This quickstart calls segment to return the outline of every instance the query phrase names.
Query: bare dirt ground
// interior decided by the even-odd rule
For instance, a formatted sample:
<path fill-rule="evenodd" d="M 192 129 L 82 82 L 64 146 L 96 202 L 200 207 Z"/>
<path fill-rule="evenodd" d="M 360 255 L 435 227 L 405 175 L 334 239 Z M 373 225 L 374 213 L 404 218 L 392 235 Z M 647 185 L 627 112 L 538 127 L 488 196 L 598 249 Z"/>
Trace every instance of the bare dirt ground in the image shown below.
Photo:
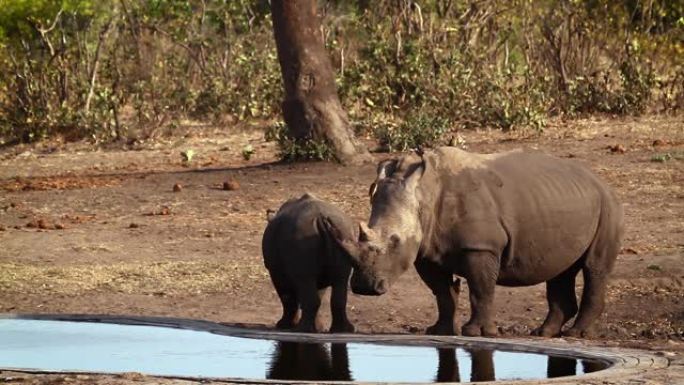
<path fill-rule="evenodd" d="M 260 131 L 233 133 L 210 127 L 188 127 L 188 135 L 96 149 L 84 143 L 49 143 L 0 149 L 0 313 L 79 313 L 185 317 L 270 329 L 279 316 L 280 306 L 262 262 L 260 242 L 268 208 L 276 209 L 285 200 L 308 191 L 334 203 L 361 221 L 370 213 L 367 192 L 376 172 L 374 163 L 354 168 L 322 163 L 278 164 L 274 144 L 265 142 Z M 681 366 L 684 349 L 684 123 L 681 118 L 650 117 L 624 120 L 587 120 L 555 123 L 544 132 L 461 132 L 469 151 L 494 152 L 520 147 L 537 148 L 560 157 L 571 157 L 590 166 L 614 188 L 625 205 L 627 232 L 608 293 L 607 306 L 594 341 L 598 344 L 674 351 Z M 436 306 L 428 290 L 413 271 L 404 275 L 388 294 L 378 297 L 349 296 L 349 317 L 360 333 L 420 333 L 435 320 Z M 544 319 L 546 308 L 543 285 L 523 288 L 497 288 L 497 322 L 503 337 L 525 336 Z M 184 165 L 179 152 L 191 149 L 196 153 L 189 165 Z M 244 160 L 240 151 L 249 143 L 256 149 L 250 160 Z M 223 190 L 223 182 L 234 180 L 240 185 L 237 190 Z M 468 317 L 468 300 L 461 301 L 463 322 Z M 22 376 L 17 381 L 37 381 L 36 377 Z M 329 312 L 324 305 L 323 317 L 329 323 Z M 389 155 L 375 154 L 377 160 Z"/>

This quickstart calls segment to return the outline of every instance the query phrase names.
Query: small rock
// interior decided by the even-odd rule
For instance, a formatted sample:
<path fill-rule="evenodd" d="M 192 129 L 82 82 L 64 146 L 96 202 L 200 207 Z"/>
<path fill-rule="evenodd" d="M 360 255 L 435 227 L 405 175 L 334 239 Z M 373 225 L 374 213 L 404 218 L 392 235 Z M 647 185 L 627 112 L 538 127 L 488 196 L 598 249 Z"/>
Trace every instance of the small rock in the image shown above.
<path fill-rule="evenodd" d="M 608 147 L 612 153 L 619 153 L 621 154 L 626 152 L 626 147 L 621 144 L 614 144 L 616 145 L 608 146 Z"/>
<path fill-rule="evenodd" d="M 59 230 L 63 230 L 65 229 L 65 225 L 61 223 L 56 223 L 54 227 Z"/>
<path fill-rule="evenodd" d="M 173 192 L 180 192 L 182 189 L 182 185 L 178 183 L 177 183 L 173 185 Z"/>
<path fill-rule="evenodd" d="M 0 231 L 6 231 L 6 227 L 2 225 L 0 225 Z"/>
<path fill-rule="evenodd" d="M 135 223 L 130 223 L 129 226 L 129 228 L 139 228 L 140 226 L 139 224 Z"/>
<path fill-rule="evenodd" d="M 29 228 L 37 228 L 38 226 L 38 222 L 36 220 L 32 220 L 26 224 L 26 227 Z"/>
<path fill-rule="evenodd" d="M 655 147 L 662 146 L 666 144 L 664 140 L 660 139 L 657 139 L 653 141 L 652 146 Z"/>
<path fill-rule="evenodd" d="M 145 380 L 145 376 L 143 374 L 136 372 L 126 372 L 118 375 L 119 378 L 130 381 L 143 381 Z"/>
<path fill-rule="evenodd" d="M 231 191 L 238 190 L 240 187 L 240 185 L 237 180 L 233 179 L 231 179 L 229 180 L 224 182 L 223 185 L 223 190 Z"/>
<path fill-rule="evenodd" d="M 38 228 L 43 229 L 48 229 L 52 228 L 43 218 L 39 219 L 37 223 L 38 227 Z"/>

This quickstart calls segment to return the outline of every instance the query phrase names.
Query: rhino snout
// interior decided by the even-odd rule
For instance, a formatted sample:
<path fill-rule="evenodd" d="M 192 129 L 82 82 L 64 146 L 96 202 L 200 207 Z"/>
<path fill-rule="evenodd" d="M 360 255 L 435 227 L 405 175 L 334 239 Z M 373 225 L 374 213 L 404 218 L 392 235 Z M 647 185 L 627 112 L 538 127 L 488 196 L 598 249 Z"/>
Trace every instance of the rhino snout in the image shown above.
<path fill-rule="evenodd" d="M 359 278 L 358 274 L 352 275 L 351 286 L 352 292 L 356 294 L 370 296 L 376 296 L 381 295 L 387 292 L 388 286 L 386 280 L 383 279 L 370 281 L 365 279 Z"/>
<path fill-rule="evenodd" d="M 376 283 L 375 287 L 375 291 L 379 294 L 377 295 L 381 295 L 387 292 L 388 286 L 385 280 L 380 280 Z"/>

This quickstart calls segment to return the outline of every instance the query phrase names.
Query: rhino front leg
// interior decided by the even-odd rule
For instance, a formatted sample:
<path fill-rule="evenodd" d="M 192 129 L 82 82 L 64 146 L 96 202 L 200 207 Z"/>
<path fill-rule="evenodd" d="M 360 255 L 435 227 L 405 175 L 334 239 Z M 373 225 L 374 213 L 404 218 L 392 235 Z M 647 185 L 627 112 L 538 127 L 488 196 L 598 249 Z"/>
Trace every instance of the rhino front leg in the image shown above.
<path fill-rule="evenodd" d="M 435 324 L 426 329 L 426 334 L 435 335 L 458 335 L 458 327 L 455 314 L 457 309 L 460 280 L 453 281 L 453 274 L 441 268 L 435 263 L 427 259 L 418 257 L 414 265 L 419 275 L 430 289 L 436 298 L 438 309 L 438 318 Z"/>
<path fill-rule="evenodd" d="M 347 301 L 348 279 L 348 273 L 345 278 L 332 284 L 331 300 L 330 305 L 331 306 L 332 322 L 330 332 L 335 333 L 340 333 L 347 332 L 352 333 L 356 330 L 348 319 L 346 309 Z"/>
<path fill-rule="evenodd" d="M 462 334 L 465 336 L 497 336 L 497 329 L 493 321 L 493 305 L 495 288 L 499 270 L 499 259 L 493 254 L 489 252 L 472 251 L 467 253 L 463 258 L 463 275 L 466 279 L 468 284 L 471 309 L 471 317 L 467 324 L 462 327 Z"/>

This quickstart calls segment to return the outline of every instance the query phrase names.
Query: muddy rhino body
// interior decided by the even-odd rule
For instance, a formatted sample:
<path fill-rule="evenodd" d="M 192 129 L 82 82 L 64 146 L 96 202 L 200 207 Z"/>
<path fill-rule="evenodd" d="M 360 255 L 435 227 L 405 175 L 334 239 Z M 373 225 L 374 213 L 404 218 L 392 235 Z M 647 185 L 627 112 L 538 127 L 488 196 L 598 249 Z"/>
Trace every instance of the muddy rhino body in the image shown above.
<path fill-rule="evenodd" d="M 321 225 L 321 218 L 328 218 L 348 236 L 353 237 L 355 233 L 351 219 L 336 207 L 309 194 L 305 194 L 301 197 L 287 201 L 269 221 L 262 238 L 262 249 L 265 265 L 270 274 L 274 286 L 283 306 L 283 314 L 276 326 L 283 329 L 295 328 L 299 331 L 308 332 L 320 331 L 321 327 L 317 321 L 317 315 L 324 289 L 332 286 L 331 301 L 332 320 L 331 332 L 353 332 L 354 328 L 347 318 L 346 307 L 348 283 L 351 270 L 350 257 L 326 232 L 325 226 Z M 301 320 L 297 323 L 298 311 L 301 307 Z"/>
<path fill-rule="evenodd" d="M 565 334 L 583 337 L 603 310 L 607 279 L 618 253 L 623 230 L 621 205 L 604 183 L 585 167 L 575 161 L 556 158 L 537 152 L 516 151 L 488 155 L 469 153 L 450 146 L 383 162 L 378 167 L 378 176 L 371 188 L 372 211 L 368 226 L 361 224 L 358 242 L 345 241 L 335 230 L 337 240 L 352 254 L 356 268 L 352 280 L 352 291 L 362 294 L 382 294 L 397 276 L 413 264 L 421 277 L 436 297 L 439 313 L 437 322 L 426 331 L 435 334 L 456 334 L 455 307 L 452 279 L 453 273 L 466 278 L 470 290 L 471 318 L 462 330 L 464 335 L 495 335 L 493 300 L 495 285 L 526 286 L 546 282 L 549 310 L 545 321 L 534 333 L 543 336 L 559 335 L 564 324 L 577 314 L 576 322 Z M 579 311 L 575 294 L 575 277 L 582 270 L 585 284 Z"/>

